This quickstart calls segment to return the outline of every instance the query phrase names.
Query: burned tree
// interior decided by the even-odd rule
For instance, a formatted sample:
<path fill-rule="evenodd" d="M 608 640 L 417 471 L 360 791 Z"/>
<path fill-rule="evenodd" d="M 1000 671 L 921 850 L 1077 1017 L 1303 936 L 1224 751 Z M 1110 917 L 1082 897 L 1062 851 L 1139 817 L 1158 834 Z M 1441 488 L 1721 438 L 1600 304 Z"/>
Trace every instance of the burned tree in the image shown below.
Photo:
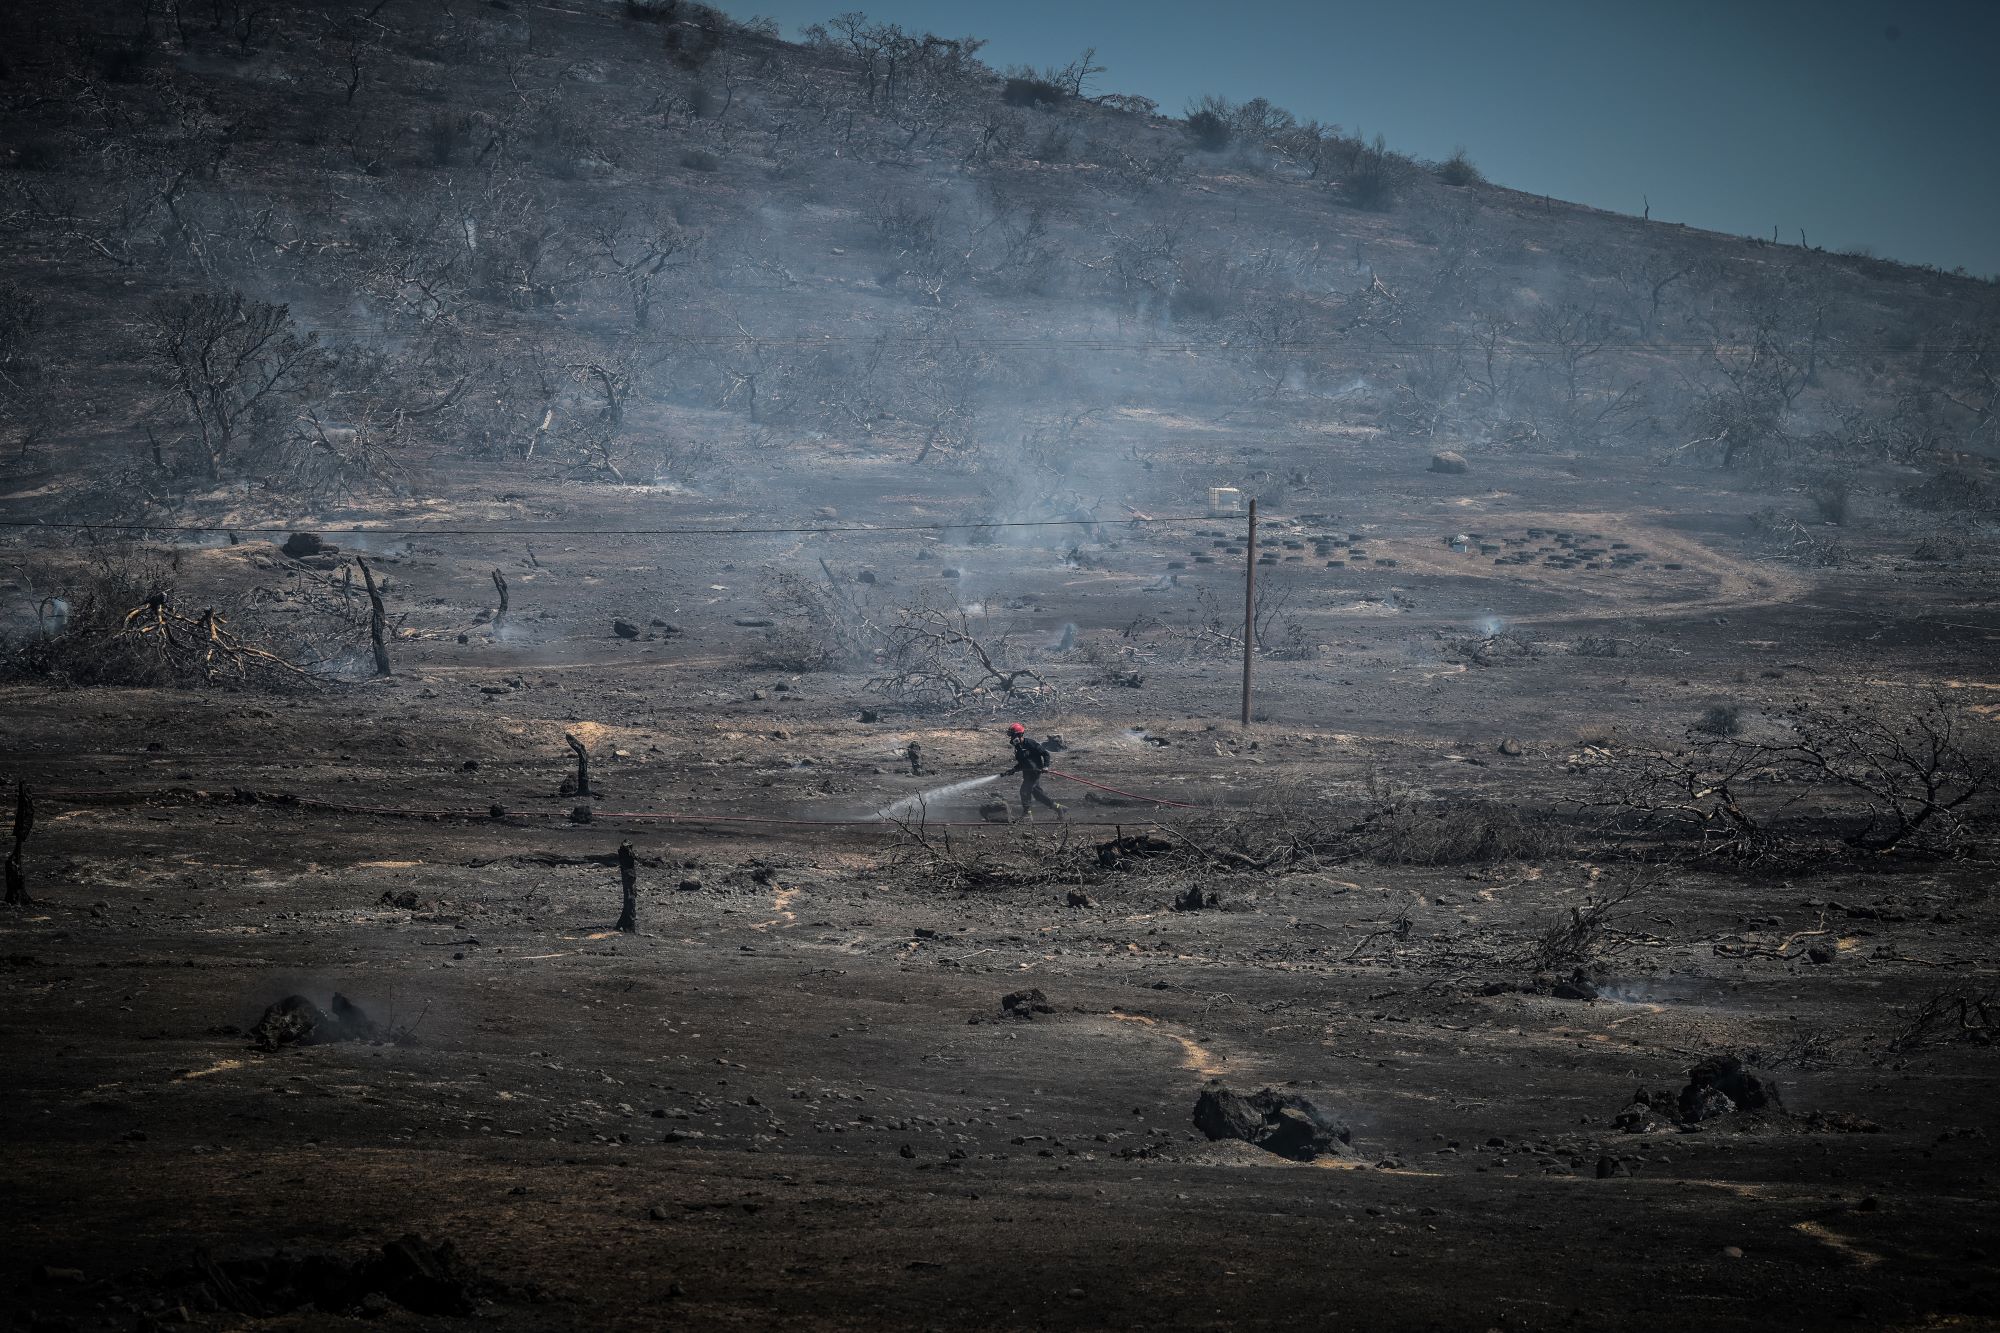
<path fill-rule="evenodd" d="M 573 781 L 574 795 L 588 797 L 592 795 L 589 774 L 589 753 L 586 744 L 571 733 L 566 732 L 563 737 L 567 745 L 574 754 L 576 760 L 577 770 Z"/>
<path fill-rule="evenodd" d="M 362 571 L 365 587 L 370 603 L 370 617 L 369 628 L 376 677 L 385 677 L 393 674 L 386 646 L 386 610 L 381 589 L 365 560 L 357 557 L 356 562 Z"/>
<path fill-rule="evenodd" d="M 617 858 L 620 875 L 622 895 L 622 909 L 616 927 L 620 932 L 637 933 L 637 859 L 631 842 L 622 842 L 617 849 Z"/>
<path fill-rule="evenodd" d="M 18 789 L 11 850 L 5 862 L 5 904 L 25 906 L 33 904 L 26 887 L 23 865 L 24 847 L 34 825 L 34 810 L 31 792 L 27 783 L 20 783 Z"/>
<path fill-rule="evenodd" d="M 15 438 L 18 459 L 26 459 L 36 446 L 56 431 L 70 415 L 71 387 L 60 370 L 53 330 L 40 304 L 26 290 L 10 283 L 0 283 L 0 438 L 10 432 Z"/>
<path fill-rule="evenodd" d="M 150 647 L 158 661 L 163 678 L 186 683 L 211 683 L 220 679 L 305 681 L 309 672 L 263 647 L 250 643 L 228 629 L 226 619 L 213 608 L 205 608 L 199 616 L 189 616 L 173 608 L 166 593 L 157 592 L 124 617 L 122 633 Z"/>
<path fill-rule="evenodd" d="M 217 481 L 243 461 L 242 455 L 290 414 L 331 362 L 315 334 L 300 334 L 285 306 L 254 301 L 234 291 L 163 298 L 153 305 L 150 317 L 153 357 L 168 394 L 180 403 L 195 440 L 198 461 L 207 480 Z"/>
<path fill-rule="evenodd" d="M 502 627 L 509 610 L 509 587 L 501 571 L 497 567 L 491 570 L 491 577 L 498 596 L 498 606 L 491 620 L 491 626 L 496 632 Z"/>
<path fill-rule="evenodd" d="M 1029 688 L 1021 683 L 1030 680 L 1037 689 L 1046 683 L 1032 668 L 1011 664 L 1006 636 L 984 637 L 975 631 L 971 614 L 960 608 L 912 607 L 900 610 L 895 621 L 881 630 L 881 658 L 888 668 L 865 683 L 865 690 L 913 707 L 935 709 L 959 707 L 979 700 L 1006 701 Z"/>
<path fill-rule="evenodd" d="M 1876 707 L 1795 705 L 1783 717 L 1784 732 L 1775 737 L 1706 734 L 1692 729 L 1686 746 L 1669 751 L 1600 752 L 1585 766 L 1595 781 L 1582 805 L 1612 814 L 1613 829 L 1693 843 L 1692 855 L 1749 860 L 1777 852 L 1823 860 L 1841 849 L 1875 855 L 1896 851 L 1955 856 L 1973 846 L 2000 792 L 2000 753 L 1977 715 L 1936 694 L 1918 704 Z"/>
<path fill-rule="evenodd" d="M 1864 825 L 1844 837 L 1848 845 L 1862 851 L 1883 852 L 1909 844 L 1945 851 L 1960 850 L 1968 833 L 1966 812 L 1990 802 L 2000 781 L 2000 757 L 1972 714 L 1934 693 L 1915 709 L 1877 710 L 1844 705 L 1833 711 L 1796 707 L 1790 715 L 1791 743 L 1774 749 L 1773 757 L 1796 767 L 1812 783 L 1835 786 L 1861 799 Z"/>
<path fill-rule="evenodd" d="M 650 327 L 658 289 L 669 276 L 690 267 L 699 255 L 700 234 L 683 228 L 667 214 L 658 209 L 651 209 L 597 228 L 588 239 L 603 276 L 620 284 L 629 296 L 633 328 L 643 330 Z"/>

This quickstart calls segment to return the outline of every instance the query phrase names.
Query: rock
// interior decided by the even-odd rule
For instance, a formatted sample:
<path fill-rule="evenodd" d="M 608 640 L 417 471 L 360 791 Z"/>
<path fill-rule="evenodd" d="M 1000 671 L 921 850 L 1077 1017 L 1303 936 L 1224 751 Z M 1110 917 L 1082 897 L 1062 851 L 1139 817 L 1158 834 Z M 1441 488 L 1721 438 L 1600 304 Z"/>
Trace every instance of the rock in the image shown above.
<path fill-rule="evenodd" d="M 1469 464 L 1461 454 L 1453 451 L 1441 451 L 1432 455 L 1429 470 L 1435 473 L 1446 474 L 1463 474 L 1469 472 Z"/>
<path fill-rule="evenodd" d="M 1630 1177 L 1632 1173 L 1630 1167 L 1624 1160 L 1605 1155 L 1599 1157 L 1595 1169 L 1596 1178 Z"/>
<path fill-rule="evenodd" d="M 571 810 L 568 817 L 572 823 L 587 824 L 593 822 L 593 815 L 592 808 L 587 805 L 578 805 Z"/>
<path fill-rule="evenodd" d="M 1352 1155 L 1352 1134 L 1345 1124 L 1310 1098 L 1296 1093 L 1280 1093 L 1269 1087 L 1248 1096 L 1214 1085 L 1200 1092 L 1193 1113 L 1194 1126 L 1210 1140 L 1239 1139 L 1293 1160 L 1310 1161 L 1324 1155 Z"/>
<path fill-rule="evenodd" d="M 1511 757 L 1520 757 L 1524 752 L 1524 748 L 1521 742 L 1517 739 L 1510 737 L 1500 741 L 1496 749 L 1501 755 Z"/>
<path fill-rule="evenodd" d="M 868 709 L 861 709 L 859 716 L 859 721 L 864 724 L 871 724 L 879 721 L 879 715 L 876 710 Z"/>
<path fill-rule="evenodd" d="M 1811 964 L 1823 966 L 1833 963 L 1837 955 L 1835 949 L 1817 945 L 1809 948 L 1806 955 Z"/>
<path fill-rule="evenodd" d="M 1086 892 L 1079 890 L 1069 890 L 1067 894 L 1066 902 L 1069 908 L 1089 908 L 1095 904 Z"/>
<path fill-rule="evenodd" d="M 978 812 L 981 818 L 989 822 L 1004 824 L 1010 822 L 1009 808 L 1004 801 L 990 800 L 980 806 Z"/>
<path fill-rule="evenodd" d="M 465 1316 L 474 1313 L 474 1296 L 480 1285 L 475 1275 L 462 1263 L 451 1243 L 434 1244 L 417 1235 L 407 1235 L 385 1245 L 369 1276 L 371 1286 L 412 1313 L 434 1316 Z"/>
<path fill-rule="evenodd" d="M 1737 1055 L 1725 1054 L 1707 1058 L 1689 1070 L 1689 1082 L 1677 1097 L 1681 1120 L 1697 1122 L 1735 1111 L 1783 1111 L 1782 1103 L 1775 1083 L 1745 1064 Z"/>
<path fill-rule="evenodd" d="M 1047 1001 L 1043 992 L 1038 989 L 1026 989 L 1003 996 L 1000 1003 L 1004 1015 L 1028 1021 L 1038 1014 L 1052 1014 L 1056 1011 Z"/>
<path fill-rule="evenodd" d="M 1613 1126 L 1627 1133 L 1651 1133 L 1666 1128 L 1669 1122 L 1658 1113 L 1647 1101 L 1636 1101 L 1612 1120 Z"/>
<path fill-rule="evenodd" d="M 1170 905 L 1171 910 L 1183 912 L 1214 909 L 1220 906 L 1219 896 L 1211 891 L 1204 891 L 1198 884 L 1190 887 L 1183 894 L 1176 896 Z"/>
<path fill-rule="evenodd" d="M 638 639 L 642 632 L 639 627 L 628 620 L 622 618 L 618 618 L 613 621 L 612 629 L 615 635 L 623 639 L 632 640 Z"/>
<path fill-rule="evenodd" d="M 1263 1112 L 1248 1099 L 1225 1088 L 1204 1089 L 1199 1095 L 1193 1113 L 1193 1121 L 1196 1128 L 1212 1141 L 1232 1139 L 1254 1142 L 1265 1132 Z"/>
<path fill-rule="evenodd" d="M 732 624 L 738 627 L 753 628 L 772 628 L 776 622 L 767 617 L 744 616 L 734 618 Z"/>
<path fill-rule="evenodd" d="M 356 1005 L 343 994 L 335 992 L 328 1010 L 323 1010 L 301 995 L 290 995 L 269 1006 L 249 1033 L 255 1045 L 270 1053 L 290 1044 L 309 1045 L 355 1040 L 377 1040 L 381 1034 L 377 1025 Z"/>
<path fill-rule="evenodd" d="M 867 569 L 863 569 L 856 574 L 856 581 L 863 584 L 872 585 L 877 582 L 877 575 L 875 571 Z"/>
<path fill-rule="evenodd" d="M 320 555 L 329 549 L 320 534 L 306 531 L 291 533 L 279 548 L 283 554 L 294 559 Z"/>

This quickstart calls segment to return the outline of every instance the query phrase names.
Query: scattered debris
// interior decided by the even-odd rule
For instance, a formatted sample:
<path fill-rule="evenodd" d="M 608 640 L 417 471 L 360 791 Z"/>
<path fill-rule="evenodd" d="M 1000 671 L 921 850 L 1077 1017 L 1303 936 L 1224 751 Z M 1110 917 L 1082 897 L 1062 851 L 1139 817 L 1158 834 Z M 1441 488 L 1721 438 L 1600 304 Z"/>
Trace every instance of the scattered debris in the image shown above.
<path fill-rule="evenodd" d="M 1889 1040 L 1889 1050 L 1901 1052 L 1960 1043 L 1991 1045 L 2000 1037 L 2000 996 L 1968 985 L 1961 985 L 1934 992 L 1910 1011 L 1904 1027 Z"/>
<path fill-rule="evenodd" d="M 1776 1083 L 1732 1053 L 1706 1058 L 1689 1069 L 1689 1081 L 1679 1092 L 1640 1089 L 1635 1092 L 1631 1104 L 1613 1120 L 1614 1126 L 1630 1133 L 1646 1133 L 1668 1128 L 1691 1126 L 1739 1112 L 1785 1114 Z"/>
<path fill-rule="evenodd" d="M 164 1285 L 185 1291 L 180 1304 L 194 1310 L 267 1318 L 305 1310 L 378 1316 L 390 1313 L 391 1304 L 418 1316 L 462 1317 L 474 1314 L 479 1301 L 504 1294 L 502 1286 L 483 1277 L 462 1260 L 450 1242 L 437 1243 L 413 1234 L 384 1244 L 378 1252 L 355 1261 L 331 1255 L 277 1253 L 264 1257 L 219 1260 L 198 1249 L 189 1268 L 167 1276 Z"/>

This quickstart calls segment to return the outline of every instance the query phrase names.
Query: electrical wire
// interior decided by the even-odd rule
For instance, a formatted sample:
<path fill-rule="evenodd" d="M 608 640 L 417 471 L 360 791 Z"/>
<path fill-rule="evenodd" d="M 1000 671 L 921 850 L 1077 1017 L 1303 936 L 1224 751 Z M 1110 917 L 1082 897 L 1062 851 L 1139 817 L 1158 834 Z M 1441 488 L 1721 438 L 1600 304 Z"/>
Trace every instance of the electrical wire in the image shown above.
<path fill-rule="evenodd" d="M 301 519 L 289 526 L 259 527 L 124 522 L 112 523 L 46 522 L 39 520 L 0 520 L 0 529 L 99 532 L 121 531 L 176 534 L 218 534 L 242 536 L 286 536 L 304 529 L 316 529 L 332 535 L 428 537 L 451 536 L 531 537 L 546 536 L 677 536 L 700 537 L 780 535 L 840 536 L 853 534 L 1067 527 L 1137 527 L 1153 524 L 1226 521 L 1237 516 L 1171 514 L 1151 517 L 1023 521 L 966 521 L 918 524 L 797 527 L 668 528 L 458 527 L 338 527 Z M 1267 521 L 1282 522 L 1281 516 Z"/>

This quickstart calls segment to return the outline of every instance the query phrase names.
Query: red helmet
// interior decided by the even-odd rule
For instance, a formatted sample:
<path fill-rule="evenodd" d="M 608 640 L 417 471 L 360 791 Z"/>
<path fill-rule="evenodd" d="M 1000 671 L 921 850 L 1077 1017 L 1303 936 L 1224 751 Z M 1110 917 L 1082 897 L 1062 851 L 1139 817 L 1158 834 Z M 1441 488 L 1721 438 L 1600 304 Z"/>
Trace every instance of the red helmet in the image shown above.
<path fill-rule="evenodd" d="M 1017 737 L 1025 735 L 1026 729 L 1023 724 L 1016 722 L 1009 725 L 1008 730 L 1009 734 Z"/>

